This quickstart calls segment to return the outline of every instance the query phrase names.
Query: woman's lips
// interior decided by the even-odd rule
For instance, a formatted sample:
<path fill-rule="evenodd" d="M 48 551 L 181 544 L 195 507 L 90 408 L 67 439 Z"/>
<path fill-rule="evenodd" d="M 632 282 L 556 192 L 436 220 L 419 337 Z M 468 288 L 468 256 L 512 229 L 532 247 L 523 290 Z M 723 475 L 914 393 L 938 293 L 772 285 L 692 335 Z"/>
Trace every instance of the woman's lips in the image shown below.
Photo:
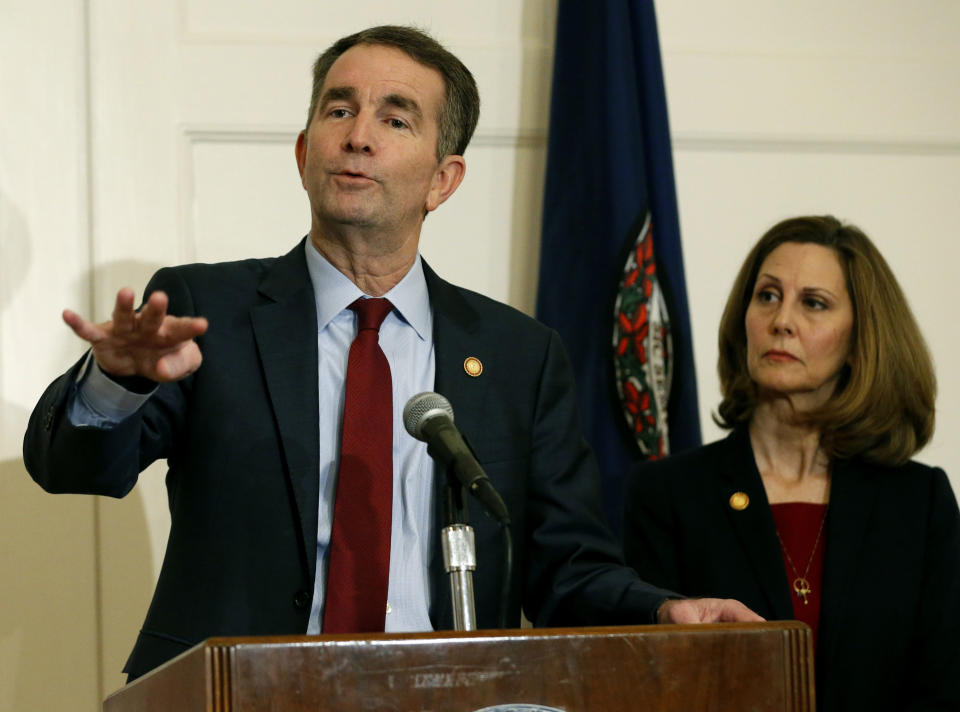
<path fill-rule="evenodd" d="M 771 360 L 787 362 L 790 361 L 799 361 L 798 358 L 788 352 L 776 350 L 771 350 L 764 353 L 764 358 Z"/>

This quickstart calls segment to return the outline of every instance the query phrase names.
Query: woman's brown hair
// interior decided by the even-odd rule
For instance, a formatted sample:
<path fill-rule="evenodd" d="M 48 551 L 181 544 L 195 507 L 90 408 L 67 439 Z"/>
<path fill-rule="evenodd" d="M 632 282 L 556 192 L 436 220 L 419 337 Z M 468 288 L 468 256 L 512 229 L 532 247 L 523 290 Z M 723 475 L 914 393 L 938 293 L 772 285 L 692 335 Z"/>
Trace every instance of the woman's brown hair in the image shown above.
<path fill-rule="evenodd" d="M 845 366 L 833 396 L 821 407 L 803 418 L 821 429 L 821 445 L 832 458 L 861 458 L 889 466 L 905 462 L 929 440 L 934 430 L 936 382 L 931 356 L 901 288 L 884 258 L 865 234 L 855 226 L 845 225 L 832 216 L 810 216 L 787 219 L 769 229 L 749 253 L 734 283 L 720 323 L 718 369 L 723 397 L 714 420 L 727 429 L 750 421 L 757 403 L 757 389 L 747 370 L 745 318 L 760 267 L 773 250 L 785 242 L 812 243 L 834 249 L 841 263 L 854 312 L 850 366 Z"/>

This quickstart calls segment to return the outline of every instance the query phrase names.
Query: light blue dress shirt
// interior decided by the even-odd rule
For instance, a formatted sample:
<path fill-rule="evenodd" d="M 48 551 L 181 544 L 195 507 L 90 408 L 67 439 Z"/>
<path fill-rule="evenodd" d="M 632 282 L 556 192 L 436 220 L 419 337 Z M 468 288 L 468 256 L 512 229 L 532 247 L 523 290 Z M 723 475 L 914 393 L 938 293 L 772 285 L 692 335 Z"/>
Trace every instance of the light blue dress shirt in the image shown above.
<path fill-rule="evenodd" d="M 435 369 L 431 308 L 421 260 L 418 255 L 412 268 L 394 288 L 384 295 L 395 307 L 381 326 L 379 342 L 391 368 L 393 411 L 393 500 L 390 566 L 385 630 L 389 632 L 432 630 L 429 618 L 430 588 L 428 567 L 433 547 L 439 545 L 430 529 L 435 495 L 435 467 L 423 444 L 405 432 L 402 419 L 403 407 L 412 395 L 433 389 Z M 356 315 L 346 307 L 363 294 L 358 287 L 326 260 L 307 239 L 305 246 L 307 265 L 315 293 L 317 317 L 319 405 L 319 499 L 316 574 L 307 634 L 321 633 L 330 536 L 332 525 L 348 352 L 356 333 Z M 136 411 L 151 395 L 131 393 L 105 376 L 90 356 L 87 367 L 81 370 L 83 380 L 75 398 L 68 405 L 68 416 L 73 425 L 111 427 Z"/>
<path fill-rule="evenodd" d="M 380 328 L 379 343 L 390 365 L 393 395 L 393 503 L 390 566 L 386 631 L 431 631 L 429 616 L 429 557 L 433 546 L 439 544 L 430 540 L 434 493 L 434 468 L 425 446 L 407 433 L 402 422 L 403 407 L 412 395 L 434 388 L 435 364 L 430 303 L 420 256 L 410 270 L 385 296 L 395 306 Z M 307 240 L 307 264 L 314 287 L 318 320 L 318 357 L 320 400 L 319 422 L 320 486 L 316 577 L 308 633 L 320 633 L 336 477 L 338 463 L 348 352 L 357 331 L 355 314 L 346 307 L 363 294 L 358 287 L 319 254 Z"/>

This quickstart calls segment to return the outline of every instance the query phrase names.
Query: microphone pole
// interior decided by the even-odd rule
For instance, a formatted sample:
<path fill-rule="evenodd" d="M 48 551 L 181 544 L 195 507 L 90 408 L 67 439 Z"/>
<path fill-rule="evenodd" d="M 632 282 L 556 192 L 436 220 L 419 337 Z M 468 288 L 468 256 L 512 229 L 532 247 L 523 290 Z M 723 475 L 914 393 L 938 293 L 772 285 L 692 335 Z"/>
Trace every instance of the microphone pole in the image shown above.
<path fill-rule="evenodd" d="M 472 572 L 477 568 L 473 529 L 467 524 L 466 491 L 476 498 L 488 514 L 501 525 L 504 569 L 498 623 L 501 628 L 507 628 L 513 565 L 513 552 L 509 512 L 504 502 L 477 461 L 471 449 L 454 424 L 452 407 L 446 398 L 436 393 L 426 392 L 412 396 L 405 405 L 403 414 L 404 426 L 410 435 L 428 444 L 428 452 L 446 474 L 445 519 L 449 525 L 441 532 L 446 571 L 450 574 L 455 630 L 476 630 Z"/>
<path fill-rule="evenodd" d="M 445 570 L 449 576 L 454 627 L 458 631 L 472 631 L 477 630 L 475 600 L 473 582 L 473 572 L 476 568 L 476 553 L 474 529 L 467 523 L 467 513 L 463 487 L 448 470 L 446 480 L 445 517 L 447 524 L 441 532 L 441 539 Z"/>

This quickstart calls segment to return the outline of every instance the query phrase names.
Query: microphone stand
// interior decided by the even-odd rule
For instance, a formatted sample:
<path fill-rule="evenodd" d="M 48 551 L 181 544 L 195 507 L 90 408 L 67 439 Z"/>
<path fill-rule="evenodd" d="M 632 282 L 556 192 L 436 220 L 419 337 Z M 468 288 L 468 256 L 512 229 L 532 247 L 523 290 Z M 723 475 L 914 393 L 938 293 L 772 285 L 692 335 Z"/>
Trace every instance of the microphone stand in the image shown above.
<path fill-rule="evenodd" d="M 460 631 L 473 631 L 477 629 L 473 582 L 473 572 L 476 568 L 476 553 L 474 531 L 470 525 L 469 527 L 464 488 L 448 466 L 446 493 L 444 509 L 447 526 L 442 530 L 441 535 L 445 569 L 450 576 L 454 629 Z"/>

